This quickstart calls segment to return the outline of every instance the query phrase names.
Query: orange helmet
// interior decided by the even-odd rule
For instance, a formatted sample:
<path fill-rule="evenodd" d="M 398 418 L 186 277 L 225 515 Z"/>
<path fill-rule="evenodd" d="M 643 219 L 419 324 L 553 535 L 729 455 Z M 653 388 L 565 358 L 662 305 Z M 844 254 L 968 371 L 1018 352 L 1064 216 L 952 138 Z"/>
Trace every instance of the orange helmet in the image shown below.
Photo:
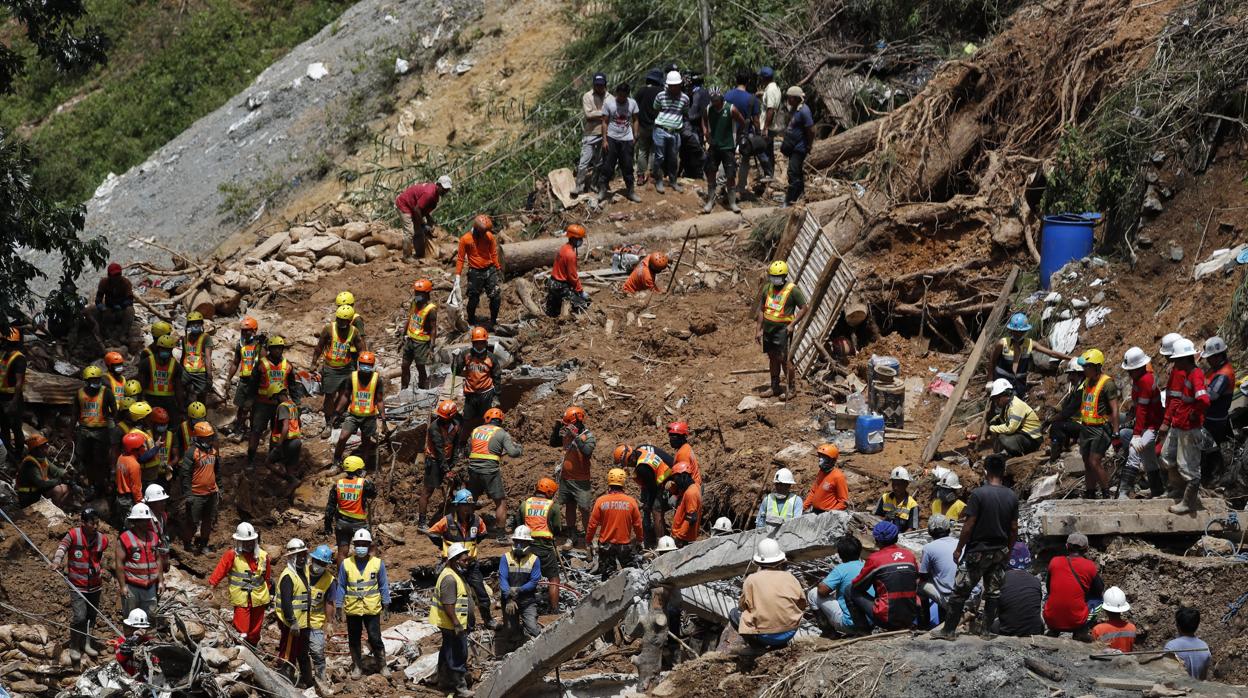
<path fill-rule="evenodd" d="M 168 424 L 170 420 L 168 412 L 163 408 L 157 407 L 151 412 L 151 417 L 154 424 Z"/>
<path fill-rule="evenodd" d="M 436 414 L 440 417 L 448 420 L 454 418 L 459 412 L 457 404 L 451 400 L 443 400 L 438 403 L 436 410 Z"/>
<path fill-rule="evenodd" d="M 829 443 L 826 443 L 821 445 L 816 449 L 818 454 L 822 455 L 834 460 L 839 457 L 839 450 L 837 446 Z"/>
<path fill-rule="evenodd" d="M 473 328 L 470 335 L 471 342 L 488 341 L 489 337 L 488 331 L 483 327 L 478 326 Z"/>
<path fill-rule="evenodd" d="M 565 229 L 565 234 L 567 238 L 574 239 L 584 239 L 587 234 L 585 227 L 579 224 L 570 224 Z"/>
<path fill-rule="evenodd" d="M 412 288 L 414 292 L 422 292 L 427 293 L 432 292 L 433 286 L 430 280 L 421 278 L 415 281 L 413 284 Z"/>
<path fill-rule="evenodd" d="M 688 461 L 679 461 L 671 468 L 671 474 L 675 475 L 683 473 L 687 473 L 692 474 L 692 467 Z"/>
<path fill-rule="evenodd" d="M 543 477 L 536 483 L 536 491 L 548 497 L 552 497 L 557 493 L 558 487 L 557 483 L 552 479 L 548 477 Z"/>
<path fill-rule="evenodd" d="M 493 223 L 491 217 L 485 214 L 478 214 L 473 220 L 472 228 L 474 233 L 482 233 L 493 230 Z"/>
<path fill-rule="evenodd" d="M 36 449 L 48 443 L 48 439 L 40 433 L 35 433 L 26 439 L 25 444 L 27 449 Z"/>
<path fill-rule="evenodd" d="M 119 365 L 124 363 L 124 357 L 119 352 L 111 351 L 104 354 L 104 361 L 105 365 L 110 366 Z"/>
<path fill-rule="evenodd" d="M 193 429 L 193 435 L 197 437 L 205 438 L 213 436 L 215 432 L 211 424 L 205 421 L 203 421 L 196 424 Z"/>
<path fill-rule="evenodd" d="M 689 427 L 687 422 L 680 421 L 671 423 L 666 427 L 669 434 L 689 435 Z"/>
<path fill-rule="evenodd" d="M 370 351 L 362 351 L 358 356 L 358 362 L 362 364 L 375 365 L 376 361 L 376 357 L 374 353 Z"/>
<path fill-rule="evenodd" d="M 577 406 L 571 406 L 566 409 L 562 418 L 562 424 L 569 425 L 579 422 L 583 422 L 586 418 L 586 414 L 584 410 Z"/>
<path fill-rule="evenodd" d="M 5 337 L 6 340 L 10 342 L 20 342 L 22 338 L 22 332 L 17 328 L 11 326 Z"/>
<path fill-rule="evenodd" d="M 632 450 L 627 444 L 618 444 L 613 451 L 613 463 L 616 465 L 622 465 Z"/>
<path fill-rule="evenodd" d="M 130 453 L 141 452 L 145 450 L 146 446 L 146 438 L 141 432 L 132 432 L 125 435 L 122 439 L 122 445 L 125 452 Z"/>
<path fill-rule="evenodd" d="M 245 330 L 258 330 L 258 322 L 252 316 L 245 316 L 240 323 L 240 327 Z"/>
<path fill-rule="evenodd" d="M 498 408 L 490 408 L 485 412 L 483 417 L 486 422 L 496 419 L 500 421 L 500 422 L 504 420 L 504 414 L 502 410 Z"/>
<path fill-rule="evenodd" d="M 669 260 L 665 253 L 659 252 L 651 254 L 651 261 L 650 266 L 653 272 L 661 271 L 667 268 L 669 264 Z"/>

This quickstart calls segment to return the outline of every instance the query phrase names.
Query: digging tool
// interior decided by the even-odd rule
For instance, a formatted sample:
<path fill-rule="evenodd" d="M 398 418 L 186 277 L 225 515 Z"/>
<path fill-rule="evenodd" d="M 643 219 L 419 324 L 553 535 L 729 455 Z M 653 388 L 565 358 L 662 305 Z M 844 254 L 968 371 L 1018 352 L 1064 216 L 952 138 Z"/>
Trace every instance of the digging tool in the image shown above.
<path fill-rule="evenodd" d="M 678 273 L 685 250 L 691 235 L 696 235 L 698 226 L 695 224 L 690 226 L 687 231 L 671 275 L 667 292 L 669 297 L 676 283 Z"/>

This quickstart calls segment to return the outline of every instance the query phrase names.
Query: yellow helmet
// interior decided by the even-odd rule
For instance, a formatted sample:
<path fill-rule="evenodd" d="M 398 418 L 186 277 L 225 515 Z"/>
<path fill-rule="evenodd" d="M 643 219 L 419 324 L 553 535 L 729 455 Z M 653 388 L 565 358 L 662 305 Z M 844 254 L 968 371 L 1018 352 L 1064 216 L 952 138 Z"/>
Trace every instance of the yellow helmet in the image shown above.
<path fill-rule="evenodd" d="M 140 420 L 148 416 L 153 411 L 151 406 L 146 401 L 137 401 L 131 405 L 128 411 L 131 418 L 135 420 Z"/>
<path fill-rule="evenodd" d="M 364 469 L 365 463 L 363 459 L 357 456 L 347 456 L 343 461 L 343 470 L 349 473 L 358 471 Z"/>
<path fill-rule="evenodd" d="M 1079 361 L 1081 365 L 1088 364 L 1093 364 L 1099 366 L 1103 365 L 1105 360 L 1103 352 L 1096 348 L 1086 350 L 1080 357 Z"/>
<path fill-rule="evenodd" d="M 103 370 L 99 367 L 94 365 L 90 365 L 85 367 L 82 374 L 84 380 L 103 378 Z"/>
<path fill-rule="evenodd" d="M 782 260 L 776 260 L 769 265 L 768 274 L 772 276 L 787 276 L 789 271 L 787 263 Z"/>
<path fill-rule="evenodd" d="M 159 348 L 172 349 L 177 345 L 177 341 L 170 333 L 157 338 L 156 345 Z"/>
<path fill-rule="evenodd" d="M 187 408 L 187 413 L 189 417 L 196 419 L 201 419 L 206 417 L 206 405 L 202 402 L 196 401 L 189 404 Z"/>
<path fill-rule="evenodd" d="M 118 410 L 129 413 L 128 411 L 135 401 L 133 397 L 127 396 L 118 401 Z"/>
<path fill-rule="evenodd" d="M 608 471 L 607 478 L 608 485 L 613 486 L 623 486 L 627 479 L 627 475 L 626 471 L 620 468 L 613 468 Z"/>
<path fill-rule="evenodd" d="M 286 341 L 283 336 L 277 335 L 273 335 L 268 339 L 267 344 L 268 347 L 287 347 Z"/>
<path fill-rule="evenodd" d="M 355 316 L 354 308 L 350 305 L 344 304 L 339 306 L 338 307 L 334 315 L 337 319 L 348 320 L 352 320 Z"/>
<path fill-rule="evenodd" d="M 162 320 L 163 321 L 158 321 L 152 324 L 151 331 L 153 338 L 159 338 L 159 337 L 172 334 L 172 324 Z"/>
<path fill-rule="evenodd" d="M 352 293 L 345 290 L 339 293 L 338 293 L 335 299 L 335 305 L 340 306 L 346 305 L 347 306 L 353 306 L 355 303 L 355 299 Z"/>
<path fill-rule="evenodd" d="M 187 323 L 196 322 L 201 322 L 205 319 L 202 313 L 198 311 L 192 311 L 187 315 L 186 320 Z"/>
<path fill-rule="evenodd" d="M 124 385 L 124 395 L 128 397 L 134 397 L 140 395 L 143 391 L 141 383 L 135 379 L 129 379 Z"/>

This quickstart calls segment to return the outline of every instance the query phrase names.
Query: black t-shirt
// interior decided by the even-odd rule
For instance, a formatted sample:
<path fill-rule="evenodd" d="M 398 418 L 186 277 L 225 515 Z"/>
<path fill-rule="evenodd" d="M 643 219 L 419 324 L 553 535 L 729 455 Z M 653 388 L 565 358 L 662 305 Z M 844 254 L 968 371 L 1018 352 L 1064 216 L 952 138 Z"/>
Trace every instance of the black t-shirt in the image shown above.
<path fill-rule="evenodd" d="M 976 519 L 971 535 L 968 550 L 973 551 L 995 548 L 1007 547 L 1012 543 L 1009 539 L 1012 525 L 1018 519 L 1018 498 L 1012 490 L 1003 486 L 986 484 L 974 490 L 968 499 L 964 514 L 968 519 L 972 517 Z"/>
<path fill-rule="evenodd" d="M 657 115 L 657 111 L 654 107 L 654 101 L 658 94 L 664 90 L 662 86 L 647 84 L 640 89 L 635 98 L 639 108 L 638 120 L 641 125 L 652 128 Z"/>
<path fill-rule="evenodd" d="M 1041 614 L 1042 606 L 1042 585 L 1037 577 L 1024 570 L 1011 569 L 1006 572 L 1001 590 L 998 610 L 999 634 L 1010 636 L 1024 636 L 1041 634 L 1045 629 Z"/>

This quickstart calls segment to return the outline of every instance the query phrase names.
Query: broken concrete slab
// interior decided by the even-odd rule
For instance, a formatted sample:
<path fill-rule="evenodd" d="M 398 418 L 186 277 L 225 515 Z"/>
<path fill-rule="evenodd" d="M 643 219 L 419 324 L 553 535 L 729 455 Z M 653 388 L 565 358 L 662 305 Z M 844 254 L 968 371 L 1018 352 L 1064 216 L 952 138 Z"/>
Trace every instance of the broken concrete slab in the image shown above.
<path fill-rule="evenodd" d="M 1171 514 L 1167 508 L 1174 503 L 1171 499 L 1141 500 L 1050 500 L 1039 503 L 1035 512 L 1040 524 L 1040 534 L 1046 536 L 1065 536 L 1076 531 L 1085 535 L 1172 534 L 1202 533 L 1210 521 L 1226 517 L 1228 510 L 1225 500 L 1213 498 L 1202 498 L 1203 508 L 1193 514 L 1183 515 Z"/>
<path fill-rule="evenodd" d="M 738 599 L 705 585 L 698 585 L 680 590 L 681 609 L 713 623 L 725 624 L 729 622 L 729 612 L 738 606 Z M 796 638 L 820 636 L 820 629 L 807 621 L 803 621 L 796 634 Z"/>

